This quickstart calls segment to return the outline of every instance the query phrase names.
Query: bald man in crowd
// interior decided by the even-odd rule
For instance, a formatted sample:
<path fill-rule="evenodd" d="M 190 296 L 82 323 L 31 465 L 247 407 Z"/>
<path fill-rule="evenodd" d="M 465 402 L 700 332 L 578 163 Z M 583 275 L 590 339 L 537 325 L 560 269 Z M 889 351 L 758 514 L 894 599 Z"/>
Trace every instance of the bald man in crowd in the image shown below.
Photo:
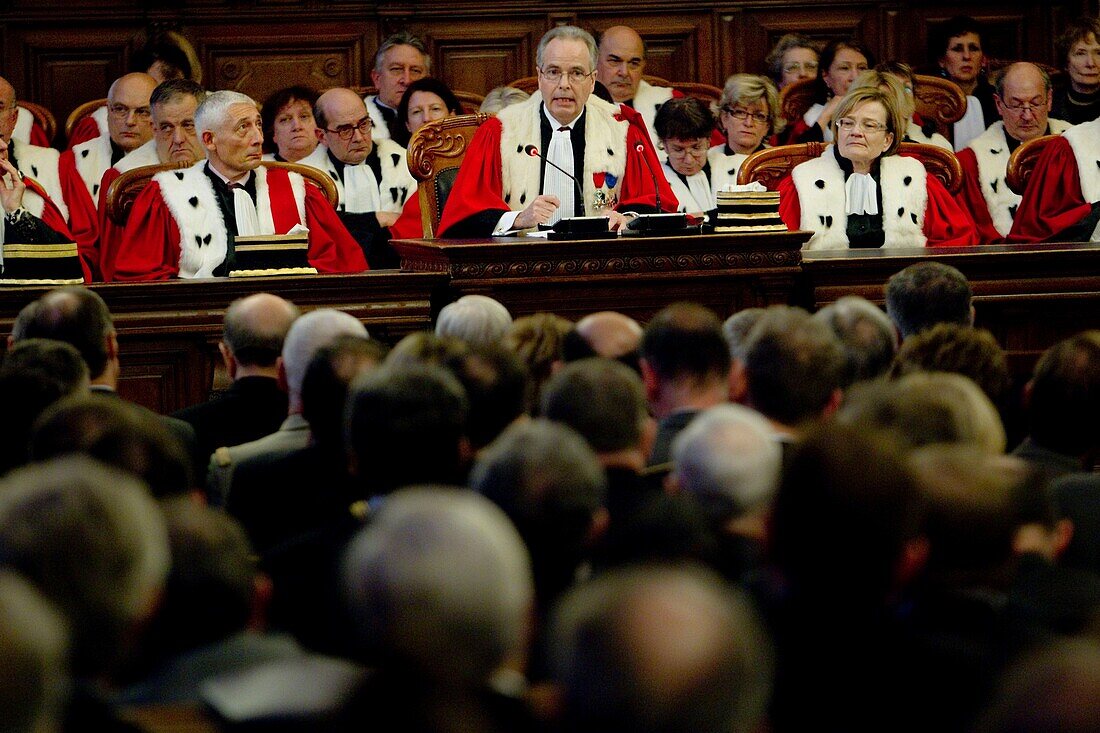
<path fill-rule="evenodd" d="M 665 102 L 679 94 L 669 87 L 655 87 L 644 80 L 646 60 L 646 50 L 644 41 L 634 29 L 627 26 L 615 26 L 608 29 L 600 36 L 599 55 L 597 65 L 597 80 L 607 88 L 614 102 L 632 107 L 641 115 L 649 131 L 654 147 L 658 147 L 658 140 L 655 133 L 654 120 L 657 109 Z"/>
<path fill-rule="evenodd" d="M 621 361 L 637 371 L 640 371 L 639 360 L 643 329 L 637 321 L 621 313 L 610 311 L 603 311 L 587 315 L 578 321 L 573 332 L 567 335 L 564 347 L 564 356 L 566 361 L 571 361 L 592 356 L 599 356 Z"/>
<path fill-rule="evenodd" d="M 397 255 L 389 245 L 389 227 L 395 223 L 405 204 L 417 191 L 417 184 L 407 167 L 405 150 L 387 136 L 375 138 L 379 128 L 373 123 L 363 99 L 351 89 L 335 88 L 323 93 L 316 102 L 314 112 L 320 144 L 299 163 L 324 171 L 335 183 L 339 194 L 338 215 L 362 249 L 371 269 L 398 268 L 400 263 Z"/>
<path fill-rule="evenodd" d="M 1049 117 L 1052 101 L 1051 81 L 1046 72 L 1033 63 L 1019 62 L 1008 67 L 998 81 L 994 101 L 1003 120 L 994 123 L 957 154 L 964 173 L 963 187 L 959 195 L 962 202 L 973 215 L 982 244 L 1000 243 L 1010 233 L 1021 196 L 1010 190 L 1004 180 L 1010 155 L 1020 144 L 1044 135 L 1060 134 L 1071 127 L 1069 123 Z"/>

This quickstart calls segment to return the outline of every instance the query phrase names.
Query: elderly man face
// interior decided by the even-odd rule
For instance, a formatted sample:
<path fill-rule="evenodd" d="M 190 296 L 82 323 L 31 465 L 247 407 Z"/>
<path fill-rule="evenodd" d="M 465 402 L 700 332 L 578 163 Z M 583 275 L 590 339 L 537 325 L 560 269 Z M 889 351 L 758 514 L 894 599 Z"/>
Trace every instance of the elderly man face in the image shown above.
<path fill-rule="evenodd" d="M 632 100 L 636 94 L 638 85 L 644 72 L 645 62 L 644 42 L 633 29 L 623 26 L 618 26 L 606 30 L 601 38 L 597 68 L 597 80 L 606 86 L 615 102 L 619 103 Z"/>
<path fill-rule="evenodd" d="M 589 50 L 584 41 L 576 38 L 554 38 L 545 47 L 542 66 L 539 70 L 539 88 L 546 106 L 552 117 L 564 126 L 578 116 L 594 89 L 595 82 Z"/>
<path fill-rule="evenodd" d="M 1003 81 L 1003 98 L 999 93 L 994 96 L 997 108 L 1003 119 L 1006 133 L 1017 140 L 1024 142 L 1044 135 L 1047 129 L 1048 117 L 1052 104 L 1052 94 L 1045 86 L 1041 71 L 1032 64 L 1020 63 L 1012 66 L 1006 71 Z"/>
<path fill-rule="evenodd" d="M 363 162 L 371 153 L 373 146 L 371 127 L 372 123 L 363 100 L 360 96 L 348 89 L 333 89 L 326 92 L 318 99 L 317 107 L 324 112 L 325 124 L 324 129 L 318 128 L 318 137 L 327 146 L 334 157 L 347 165 L 356 165 Z"/>
<path fill-rule="evenodd" d="M 196 162 L 203 158 L 203 145 L 197 134 L 194 116 L 198 105 L 197 99 L 189 94 L 183 94 L 156 105 L 152 109 L 153 123 L 158 159 L 162 162 Z"/>
<path fill-rule="evenodd" d="M 0 146 L 6 149 L 17 121 L 18 111 L 14 87 L 7 80 L 0 77 Z"/>
<path fill-rule="evenodd" d="M 378 97 L 387 106 L 397 109 L 405 90 L 409 84 L 427 75 L 428 65 L 425 55 L 413 46 L 401 44 L 391 47 L 383 54 L 382 63 L 371 72 L 372 81 L 378 89 Z"/>
<path fill-rule="evenodd" d="M 202 132 L 202 139 L 209 161 L 218 171 L 231 180 L 240 177 L 259 166 L 262 159 L 262 121 L 259 110 L 254 104 L 238 103 L 230 105 L 222 121 L 213 129 Z"/>
<path fill-rule="evenodd" d="M 153 135 L 150 97 L 157 84 L 154 78 L 144 73 L 131 73 L 119 78 L 112 85 L 108 93 L 108 131 L 112 142 L 124 151 L 129 152 L 146 143 Z"/>

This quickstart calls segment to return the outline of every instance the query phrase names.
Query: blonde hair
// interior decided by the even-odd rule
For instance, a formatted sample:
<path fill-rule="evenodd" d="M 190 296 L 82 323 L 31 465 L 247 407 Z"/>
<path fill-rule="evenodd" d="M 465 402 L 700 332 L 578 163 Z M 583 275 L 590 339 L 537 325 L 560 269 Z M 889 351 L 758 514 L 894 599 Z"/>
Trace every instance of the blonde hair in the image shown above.
<path fill-rule="evenodd" d="M 876 84 L 875 86 L 852 87 L 841 101 L 834 113 L 833 123 L 839 130 L 839 121 L 848 116 L 858 107 L 866 103 L 877 102 L 883 106 L 886 113 L 887 132 L 892 133 L 892 141 L 883 152 L 882 156 L 891 155 L 897 152 L 907 128 L 907 118 L 903 117 L 900 110 L 894 93 L 881 91 Z"/>
<path fill-rule="evenodd" d="M 877 70 L 864 71 L 855 79 L 848 92 L 863 87 L 884 88 L 895 96 L 898 108 L 906 123 L 906 128 L 915 111 L 916 106 L 914 97 L 906 88 L 896 73 Z M 904 137 L 904 129 L 901 136 Z"/>
<path fill-rule="evenodd" d="M 720 115 L 723 108 L 731 107 L 738 104 L 747 105 L 763 100 L 768 111 L 768 131 L 765 136 L 782 131 L 787 123 L 780 115 L 779 94 L 773 81 L 765 76 L 741 73 L 730 76 L 726 81 L 721 97 L 713 110 L 716 115 Z"/>

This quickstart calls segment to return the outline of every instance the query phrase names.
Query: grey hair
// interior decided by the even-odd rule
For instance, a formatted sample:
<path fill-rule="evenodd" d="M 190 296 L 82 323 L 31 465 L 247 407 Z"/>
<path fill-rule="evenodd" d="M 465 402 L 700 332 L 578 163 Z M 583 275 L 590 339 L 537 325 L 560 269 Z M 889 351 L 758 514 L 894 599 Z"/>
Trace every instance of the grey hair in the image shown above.
<path fill-rule="evenodd" d="M 431 58 L 423 41 L 418 37 L 406 31 L 399 31 L 386 38 L 379 47 L 375 56 L 374 70 L 380 73 L 383 71 L 383 59 L 386 52 L 396 46 L 405 45 L 410 46 L 419 51 L 423 58 L 426 72 L 430 74 L 431 70 Z"/>
<path fill-rule="evenodd" d="M 479 108 L 480 112 L 491 114 L 495 114 L 505 107 L 521 102 L 529 98 L 530 94 L 518 88 L 506 86 L 501 86 L 493 89 L 486 95 Z"/>
<path fill-rule="evenodd" d="M 855 382 L 880 376 L 888 369 L 898 348 L 897 334 L 892 321 L 881 308 L 860 296 L 847 295 L 821 309 L 812 317 L 827 324 L 839 338 L 844 349 L 848 367 L 846 386 Z"/>
<path fill-rule="evenodd" d="M 817 45 L 807 36 L 796 33 L 789 33 L 783 35 L 776 43 L 765 59 L 765 65 L 775 81 L 780 81 L 783 71 L 783 57 L 788 50 L 799 48 L 804 48 L 814 51 L 815 56 L 820 56 L 820 51 Z"/>
<path fill-rule="evenodd" d="M 541 69 L 543 65 L 545 48 L 554 39 L 567 39 L 580 40 L 587 46 L 590 57 L 590 64 L 589 71 L 595 70 L 598 56 L 597 44 L 590 33 L 578 27 L 569 25 L 562 25 L 554 28 L 543 35 L 538 44 L 536 54 L 536 66 Z"/>
<path fill-rule="evenodd" d="M 699 415 L 677 436 L 672 445 L 673 474 L 678 478 L 681 488 L 697 502 L 709 516 L 720 521 L 759 512 L 769 505 L 777 489 L 781 463 L 781 448 L 768 421 L 756 411 L 737 404 L 724 404 L 710 408 Z"/>
<path fill-rule="evenodd" d="M 523 541 L 504 512 L 478 493 L 455 487 L 410 487 L 389 495 L 374 521 L 353 541 L 346 556 L 344 569 L 353 620 L 369 656 L 402 662 L 437 680 L 477 685 L 486 683 L 508 655 L 521 649 L 525 642 L 527 618 L 533 603 L 534 591 L 530 562 Z"/>
<path fill-rule="evenodd" d="M 230 107 L 237 104 L 245 104 L 252 105 L 259 113 L 259 107 L 256 101 L 243 93 L 229 90 L 221 90 L 209 93 L 196 110 L 195 116 L 196 132 L 201 136 L 204 131 L 212 131 L 225 123 Z"/>
<path fill-rule="evenodd" d="M 198 83 L 189 79 L 172 79 L 161 83 L 153 91 L 150 98 L 150 105 L 155 113 L 158 106 L 173 102 L 180 98 L 189 96 L 194 98 L 198 104 L 202 104 L 208 95 L 207 91 Z"/>
<path fill-rule="evenodd" d="M 746 354 L 748 343 L 748 337 L 752 329 L 766 312 L 764 308 L 755 307 L 741 310 L 727 318 L 722 327 L 723 335 L 729 348 L 731 359 L 743 362 Z"/>
<path fill-rule="evenodd" d="M 282 355 L 288 390 L 292 406 L 300 399 L 302 385 L 308 365 L 319 350 L 330 344 L 339 336 L 347 335 L 365 338 L 369 337 L 367 330 L 359 320 L 344 312 L 332 309 L 318 309 L 298 317 L 290 327 L 283 344 Z"/>
<path fill-rule="evenodd" d="M 435 332 L 437 336 L 447 336 L 460 339 L 473 346 L 479 346 L 499 343 L 511 328 L 513 320 L 506 307 L 497 300 L 483 295 L 466 295 L 444 307 L 440 312 L 437 320 Z"/>

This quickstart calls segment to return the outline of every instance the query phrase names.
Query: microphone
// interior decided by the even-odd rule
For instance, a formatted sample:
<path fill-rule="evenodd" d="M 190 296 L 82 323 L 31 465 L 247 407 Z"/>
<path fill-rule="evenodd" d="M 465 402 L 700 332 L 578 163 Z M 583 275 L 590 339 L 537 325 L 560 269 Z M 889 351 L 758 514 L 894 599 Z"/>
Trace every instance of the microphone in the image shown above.
<path fill-rule="evenodd" d="M 635 151 L 639 154 L 650 174 L 655 188 L 656 208 L 660 214 L 662 211 L 660 196 L 660 189 L 657 178 L 647 158 L 644 153 L 645 150 L 643 142 L 639 141 L 634 146 Z"/>
<path fill-rule="evenodd" d="M 581 202 L 583 213 L 584 209 L 584 198 L 581 185 L 577 178 L 541 154 L 536 146 L 532 144 L 528 144 L 523 150 L 528 156 L 538 158 L 563 174 L 573 181 L 576 190 L 577 198 L 574 204 L 574 211 L 570 212 L 570 216 L 565 218 L 571 218 L 575 215 L 576 202 Z"/>

